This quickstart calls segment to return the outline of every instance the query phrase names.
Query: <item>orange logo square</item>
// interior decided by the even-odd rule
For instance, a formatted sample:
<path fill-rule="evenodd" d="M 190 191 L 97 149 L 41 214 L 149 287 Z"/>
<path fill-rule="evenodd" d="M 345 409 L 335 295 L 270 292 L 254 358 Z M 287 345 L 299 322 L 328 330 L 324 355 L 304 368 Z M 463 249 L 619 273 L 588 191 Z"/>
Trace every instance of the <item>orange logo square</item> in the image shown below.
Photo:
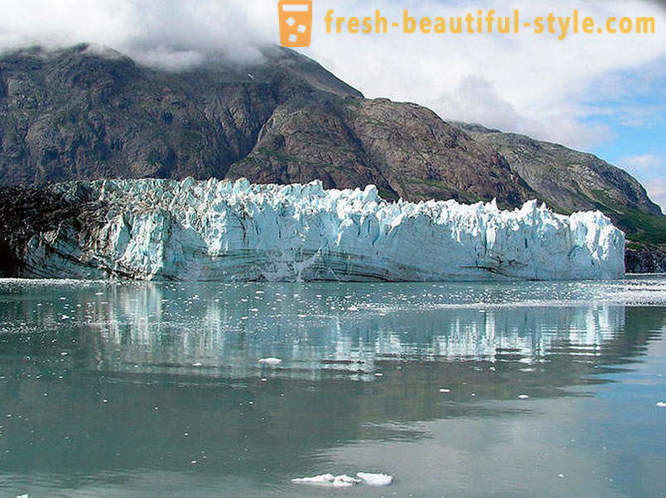
<path fill-rule="evenodd" d="M 282 46 L 289 47 L 309 47 L 311 40 L 312 14 L 312 0 L 280 0 L 278 3 L 278 10 L 280 34 L 280 42 Z"/>

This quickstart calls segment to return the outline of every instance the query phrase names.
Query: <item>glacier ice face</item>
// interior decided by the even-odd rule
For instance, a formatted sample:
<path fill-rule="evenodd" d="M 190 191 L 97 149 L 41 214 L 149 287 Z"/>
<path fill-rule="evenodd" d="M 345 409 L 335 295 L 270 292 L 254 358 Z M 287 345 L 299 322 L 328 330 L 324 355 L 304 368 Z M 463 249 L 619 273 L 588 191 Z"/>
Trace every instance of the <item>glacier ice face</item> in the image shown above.
<path fill-rule="evenodd" d="M 517 279 L 613 279 L 624 275 L 624 235 L 601 212 L 584 212 L 561 216 L 532 201 L 513 211 L 501 211 L 494 202 L 463 205 L 452 200 L 415 203 L 400 201 L 393 203 L 382 200 L 374 186 L 353 190 L 324 190 L 320 181 L 305 185 L 252 185 L 246 180 L 231 181 L 111 180 L 65 183 L 49 187 L 66 199 L 85 199 L 86 209 L 96 209 L 94 226 L 81 227 L 67 221 L 48 231 L 37 233 L 28 242 L 24 259 L 28 275 L 88 278 L 113 276 L 140 279 L 209 280 L 270 280 L 427 281 Z"/>

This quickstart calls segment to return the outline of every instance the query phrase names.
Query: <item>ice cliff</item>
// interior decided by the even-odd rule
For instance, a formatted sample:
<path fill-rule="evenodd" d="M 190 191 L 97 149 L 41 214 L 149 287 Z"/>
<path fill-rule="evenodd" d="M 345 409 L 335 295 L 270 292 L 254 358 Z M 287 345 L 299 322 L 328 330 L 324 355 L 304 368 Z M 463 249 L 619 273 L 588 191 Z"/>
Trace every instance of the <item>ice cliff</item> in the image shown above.
<path fill-rule="evenodd" d="M 31 235 L 20 254 L 24 276 L 91 278 L 117 277 L 139 279 L 206 280 L 277 280 L 422 281 L 520 279 L 613 279 L 624 275 L 624 235 L 601 212 L 584 212 L 561 216 L 532 200 L 514 211 L 501 211 L 493 202 L 462 205 L 454 201 L 402 202 L 392 203 L 381 200 L 374 185 L 361 190 L 324 190 L 320 181 L 305 185 L 253 185 L 246 181 L 195 181 L 189 178 L 180 182 L 168 180 L 110 180 L 66 183 L 49 186 L 50 192 L 88 212 L 85 224 L 69 218 Z"/>

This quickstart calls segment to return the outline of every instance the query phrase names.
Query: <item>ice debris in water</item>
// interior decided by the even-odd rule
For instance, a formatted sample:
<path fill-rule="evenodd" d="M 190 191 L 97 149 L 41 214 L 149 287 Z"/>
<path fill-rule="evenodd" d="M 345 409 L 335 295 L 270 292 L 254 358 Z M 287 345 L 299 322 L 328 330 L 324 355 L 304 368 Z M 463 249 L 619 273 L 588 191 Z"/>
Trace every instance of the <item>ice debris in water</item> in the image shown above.
<path fill-rule="evenodd" d="M 355 475 L 364 481 L 364 483 L 371 486 L 387 486 L 393 483 L 393 478 L 391 475 L 380 473 L 373 473 L 359 472 Z"/>
<path fill-rule="evenodd" d="M 190 178 L 181 181 L 150 179 L 62 183 L 49 187 L 60 196 L 104 209 L 100 224 L 81 232 L 76 226 L 60 226 L 46 233 L 36 234 L 27 244 L 25 267 L 39 275 L 55 274 L 75 278 L 101 278 L 116 274 L 135 279 L 247 281 L 351 280 L 414 281 L 524 279 L 613 279 L 624 275 L 624 235 L 599 211 L 559 215 L 533 200 L 512 211 L 500 210 L 495 202 L 464 205 L 455 201 L 389 202 L 381 199 L 375 186 L 352 190 L 325 190 L 319 181 L 304 185 L 253 185 L 244 178 L 235 182 L 214 180 L 196 181 Z"/>
<path fill-rule="evenodd" d="M 335 476 L 331 474 L 322 474 L 314 477 L 296 478 L 291 480 L 291 483 L 306 484 L 335 487 L 349 487 L 362 482 L 361 479 L 354 478 L 346 475 L 341 475 Z"/>
<path fill-rule="evenodd" d="M 268 358 L 263 358 L 258 360 L 259 363 L 271 366 L 276 366 L 281 364 L 282 360 L 278 358 L 270 357 Z"/>
<path fill-rule="evenodd" d="M 329 473 L 312 477 L 296 478 L 291 480 L 292 483 L 316 485 L 334 487 L 349 487 L 354 485 L 363 483 L 370 486 L 387 486 L 393 483 L 393 477 L 389 475 L 381 473 L 356 472 L 357 479 L 344 474 L 335 476 Z"/>

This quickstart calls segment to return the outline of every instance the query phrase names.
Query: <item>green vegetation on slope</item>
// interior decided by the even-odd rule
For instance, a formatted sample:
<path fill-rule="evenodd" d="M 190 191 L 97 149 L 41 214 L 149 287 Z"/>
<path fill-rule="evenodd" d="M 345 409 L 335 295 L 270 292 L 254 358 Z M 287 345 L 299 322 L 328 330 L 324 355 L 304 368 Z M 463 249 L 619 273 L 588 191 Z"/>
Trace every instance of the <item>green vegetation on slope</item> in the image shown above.
<path fill-rule="evenodd" d="M 609 196 L 600 190 L 593 191 L 598 203 L 598 208 L 614 221 L 616 225 L 625 232 L 628 240 L 653 245 L 657 245 L 666 244 L 666 216 L 660 216 L 646 213 L 634 208 L 613 203 Z"/>

